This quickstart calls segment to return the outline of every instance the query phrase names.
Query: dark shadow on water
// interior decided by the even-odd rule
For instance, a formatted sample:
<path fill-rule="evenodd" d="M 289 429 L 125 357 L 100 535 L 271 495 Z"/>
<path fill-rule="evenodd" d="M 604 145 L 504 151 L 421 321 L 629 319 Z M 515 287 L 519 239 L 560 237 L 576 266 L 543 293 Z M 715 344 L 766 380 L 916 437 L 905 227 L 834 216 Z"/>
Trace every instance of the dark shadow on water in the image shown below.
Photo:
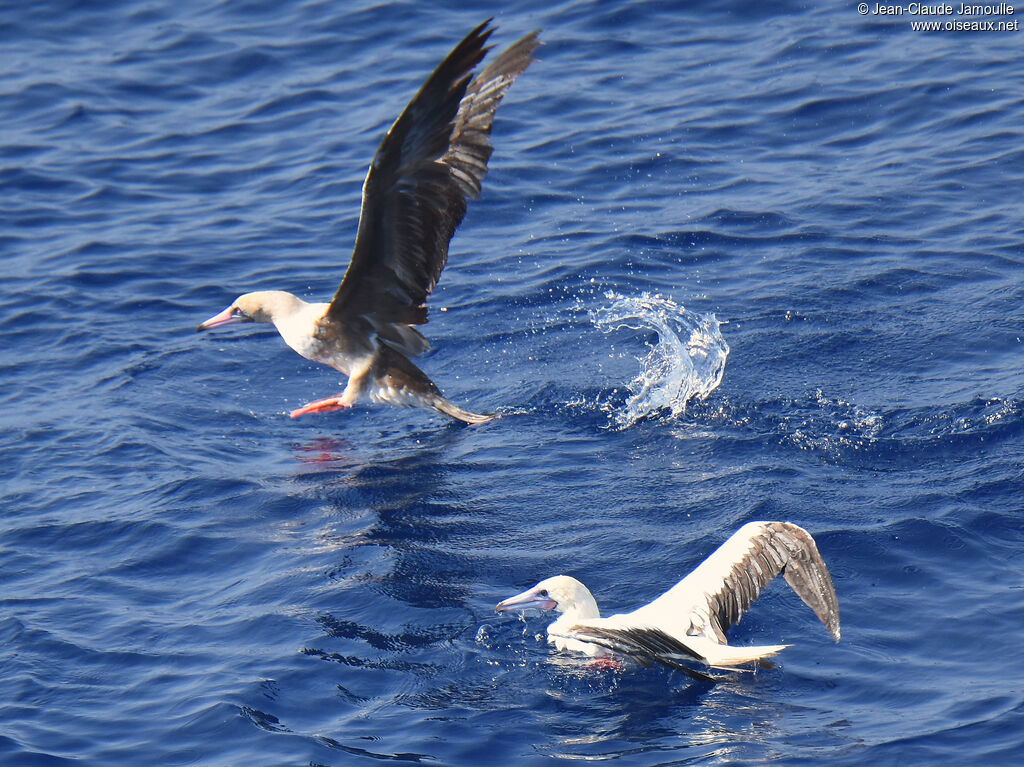
<path fill-rule="evenodd" d="M 378 760 L 419 763 L 425 760 L 433 762 L 434 758 L 426 754 L 412 753 L 404 753 L 386 754 L 373 752 L 366 749 L 346 745 L 332 738 L 325 736 L 317 736 L 316 740 L 323 745 L 352 756 L 366 757 Z"/>

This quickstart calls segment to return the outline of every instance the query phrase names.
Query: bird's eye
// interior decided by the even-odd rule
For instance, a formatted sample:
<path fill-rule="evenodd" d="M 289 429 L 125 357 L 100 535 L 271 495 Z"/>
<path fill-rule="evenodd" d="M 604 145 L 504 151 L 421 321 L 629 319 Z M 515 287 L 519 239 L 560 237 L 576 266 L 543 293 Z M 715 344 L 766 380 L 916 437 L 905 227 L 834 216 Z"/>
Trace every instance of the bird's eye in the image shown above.
<path fill-rule="evenodd" d="M 549 594 L 548 595 L 548 590 L 545 589 L 538 592 L 538 596 L 542 598 L 548 598 Z"/>

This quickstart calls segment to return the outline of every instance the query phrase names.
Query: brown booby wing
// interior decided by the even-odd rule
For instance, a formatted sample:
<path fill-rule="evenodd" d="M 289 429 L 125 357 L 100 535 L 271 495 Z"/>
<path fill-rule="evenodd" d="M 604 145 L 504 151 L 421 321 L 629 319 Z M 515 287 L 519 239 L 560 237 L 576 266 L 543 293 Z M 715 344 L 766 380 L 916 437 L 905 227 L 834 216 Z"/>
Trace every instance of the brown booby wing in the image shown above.
<path fill-rule="evenodd" d="M 536 31 L 511 46 L 470 83 L 474 68 L 490 50 L 484 47 L 492 31 L 489 19 L 466 36 L 435 70 L 386 134 L 375 156 L 364 183 L 361 214 L 351 264 L 324 317 L 333 324 L 376 334 L 406 354 L 417 355 L 429 348 L 425 338 L 411 326 L 427 322 L 426 300 L 446 263 L 450 239 L 465 214 L 467 196 L 477 197 L 492 149 L 488 140 L 494 113 L 511 83 L 528 67 L 539 42 Z"/>

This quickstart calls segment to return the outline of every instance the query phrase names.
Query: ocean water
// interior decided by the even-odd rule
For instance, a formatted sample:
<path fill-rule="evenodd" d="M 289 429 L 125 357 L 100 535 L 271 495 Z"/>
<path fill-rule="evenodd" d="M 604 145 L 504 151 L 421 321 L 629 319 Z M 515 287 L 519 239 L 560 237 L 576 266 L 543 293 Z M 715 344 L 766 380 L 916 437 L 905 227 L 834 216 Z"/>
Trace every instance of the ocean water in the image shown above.
<path fill-rule="evenodd" d="M 3 64 L 0 74 L 0 370 L 0 765 L 371 765 L 381 760 L 444 765 L 543 765 L 582 760 L 627 765 L 1013 765 L 1024 763 L 1024 476 L 1024 57 L 1024 32 L 914 32 L 910 18 L 858 14 L 856 3 L 509 2 L 496 15 L 500 47 L 540 26 L 545 46 L 498 111 L 490 176 L 454 240 L 426 330 L 435 347 L 421 364 L 451 399 L 473 410 L 501 410 L 503 419 L 469 429 L 427 412 L 374 406 L 291 421 L 288 410 L 338 391 L 339 375 L 300 359 L 267 327 L 197 335 L 193 328 L 244 291 L 279 288 L 324 301 L 342 278 L 356 227 L 362 176 L 384 131 L 445 52 L 499 6 L 483 3 L 109 1 L 0 4 Z M 581 578 L 607 610 L 629 609 L 671 586 L 745 521 L 787 519 L 811 530 L 833 574 L 841 606 L 843 639 L 837 645 L 783 582 L 771 587 L 730 634 L 732 643 L 791 643 L 773 667 L 707 687 L 664 669 L 594 670 L 544 644 L 544 618 L 495 616 L 497 601 L 560 571 Z"/>

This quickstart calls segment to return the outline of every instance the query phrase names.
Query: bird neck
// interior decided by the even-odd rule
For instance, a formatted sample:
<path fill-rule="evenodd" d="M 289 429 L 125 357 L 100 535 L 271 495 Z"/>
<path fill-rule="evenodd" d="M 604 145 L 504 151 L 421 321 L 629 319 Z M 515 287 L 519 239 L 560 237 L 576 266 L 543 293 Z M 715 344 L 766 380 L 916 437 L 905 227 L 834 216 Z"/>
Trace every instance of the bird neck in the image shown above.
<path fill-rule="evenodd" d="M 605 654 L 605 650 L 598 645 L 574 639 L 566 636 L 575 625 L 582 620 L 600 618 L 600 611 L 593 597 L 588 593 L 587 598 L 578 600 L 562 613 L 557 620 L 550 624 L 547 630 L 549 643 L 554 644 L 557 649 L 574 651 L 597 657 Z"/>
<path fill-rule="evenodd" d="M 581 620 L 596 618 L 600 618 L 600 611 L 596 601 L 588 591 L 585 595 L 580 595 L 559 617 L 552 625 L 566 628 L 573 625 Z"/>
<path fill-rule="evenodd" d="M 328 305 L 323 303 L 308 303 L 293 295 L 282 291 L 275 291 L 269 300 L 270 320 L 286 343 L 294 350 L 308 359 L 316 359 L 315 336 L 316 323 L 324 314 Z"/>

